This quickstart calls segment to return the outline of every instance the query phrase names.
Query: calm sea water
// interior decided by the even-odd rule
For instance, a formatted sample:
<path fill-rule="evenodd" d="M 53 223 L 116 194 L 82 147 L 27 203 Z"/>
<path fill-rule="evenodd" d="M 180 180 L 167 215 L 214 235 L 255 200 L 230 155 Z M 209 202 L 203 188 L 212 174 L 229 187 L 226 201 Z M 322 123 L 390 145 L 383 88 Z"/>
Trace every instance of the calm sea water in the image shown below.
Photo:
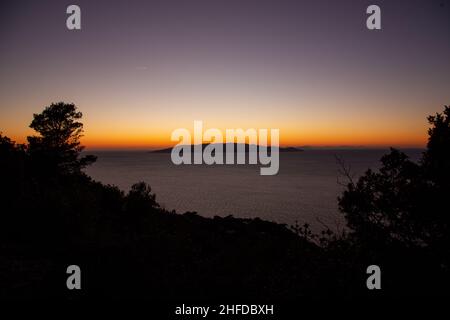
<path fill-rule="evenodd" d="M 357 177 L 370 168 L 375 169 L 379 168 L 379 158 L 389 150 L 356 150 L 308 150 L 297 153 L 281 153 L 280 158 L 280 169 L 277 176 L 260 176 L 259 165 L 173 165 L 170 159 L 170 154 L 160 154 L 143 151 L 105 151 L 89 152 L 98 156 L 98 161 L 85 171 L 93 178 L 104 183 L 116 185 L 127 192 L 132 184 L 139 181 L 146 181 L 156 194 L 158 202 L 168 209 L 174 209 L 178 212 L 195 211 L 207 217 L 232 215 L 236 217 L 259 217 L 267 220 L 290 224 L 308 222 L 316 229 L 324 223 L 329 226 L 335 228 L 343 224 L 342 214 L 338 212 L 337 199 L 344 187 L 338 182 L 346 180 L 339 175 L 339 166 L 336 161 L 336 155 L 350 166 L 353 174 Z M 419 159 L 422 150 L 403 150 L 414 160 Z"/>

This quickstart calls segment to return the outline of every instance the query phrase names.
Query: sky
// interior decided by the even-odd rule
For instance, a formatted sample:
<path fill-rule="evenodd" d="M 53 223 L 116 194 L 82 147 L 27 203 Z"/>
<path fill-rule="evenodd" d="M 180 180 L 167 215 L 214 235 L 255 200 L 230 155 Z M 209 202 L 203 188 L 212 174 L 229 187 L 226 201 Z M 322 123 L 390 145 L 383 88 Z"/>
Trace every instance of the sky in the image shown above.
<path fill-rule="evenodd" d="M 205 128 L 279 129 L 281 146 L 313 146 L 424 147 L 427 137 L 427 115 L 442 111 L 444 105 L 450 104 L 450 0 L 444 0 L 328 0 L 291 1 L 275 0 L 224 0 L 100 1 L 96 0 L 46 1 L 1 0 L 0 9 L 0 131 L 20 143 L 33 133 L 29 126 L 33 113 L 38 113 L 51 103 L 62 101 L 74 103 L 83 114 L 84 131 L 83 144 L 90 148 L 148 148 L 174 145 L 170 140 L 171 132 L 179 127 L 193 130 L 193 120 L 203 120 Z M 367 30 L 366 25 L 366 7 L 376 3 L 381 9 L 382 30 Z M 81 9 L 81 30 L 66 29 L 66 7 L 76 3 Z"/>

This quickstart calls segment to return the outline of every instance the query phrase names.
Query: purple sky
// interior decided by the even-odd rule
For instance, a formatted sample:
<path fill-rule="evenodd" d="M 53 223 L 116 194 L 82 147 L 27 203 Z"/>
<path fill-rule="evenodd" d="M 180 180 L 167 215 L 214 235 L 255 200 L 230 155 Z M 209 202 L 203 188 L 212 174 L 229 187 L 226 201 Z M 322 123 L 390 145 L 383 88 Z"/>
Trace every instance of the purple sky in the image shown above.
<path fill-rule="evenodd" d="M 193 120 L 204 120 L 209 127 L 280 128 L 282 144 L 340 145 L 347 144 L 416 146 L 423 145 L 426 138 L 426 115 L 442 110 L 442 105 L 450 103 L 450 0 L 330 1 L 274 1 L 213 1 L 135 1 L 40 1 L 2 0 L 0 10 L 0 131 L 20 141 L 30 132 L 27 128 L 33 112 L 38 112 L 51 102 L 64 101 L 76 103 L 85 115 L 87 145 L 95 147 L 165 145 L 174 128 L 192 126 Z M 378 4 L 382 11 L 382 31 L 370 31 L 365 28 L 366 9 L 369 4 Z M 80 5 L 82 12 L 82 31 L 66 30 L 66 7 L 70 4 Z"/>

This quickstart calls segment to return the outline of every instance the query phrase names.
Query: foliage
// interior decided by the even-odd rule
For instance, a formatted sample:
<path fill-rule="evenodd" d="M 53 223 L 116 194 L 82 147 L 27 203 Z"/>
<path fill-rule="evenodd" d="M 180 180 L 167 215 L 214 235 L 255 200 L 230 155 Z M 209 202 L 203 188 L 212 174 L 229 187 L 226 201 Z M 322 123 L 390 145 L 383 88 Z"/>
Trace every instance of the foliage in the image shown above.
<path fill-rule="evenodd" d="M 95 162 L 96 158 L 91 155 L 80 157 L 80 154 L 84 147 L 80 146 L 80 140 L 83 130 L 83 124 L 79 121 L 82 117 L 82 113 L 77 111 L 76 105 L 59 102 L 46 107 L 42 113 L 33 115 L 34 119 L 29 126 L 40 135 L 28 137 L 28 151 L 38 162 L 39 170 L 48 174 L 51 172 L 57 172 L 63 174 L 79 173 L 82 168 Z"/>
<path fill-rule="evenodd" d="M 405 154 L 392 148 L 390 154 L 383 156 L 381 160 L 382 165 L 378 173 L 369 170 L 355 183 L 349 183 L 347 189 L 339 200 L 340 209 L 345 213 L 348 225 L 352 232 L 352 236 L 360 243 L 372 248 L 395 245 L 411 248 L 426 248 L 441 256 L 442 261 L 448 262 L 448 252 L 445 248 L 449 238 L 450 229 L 447 198 L 450 194 L 450 127 L 449 123 L 450 109 L 446 106 L 444 113 L 429 117 L 429 121 L 432 126 L 429 130 L 429 141 L 421 161 L 417 163 L 412 162 Z"/>

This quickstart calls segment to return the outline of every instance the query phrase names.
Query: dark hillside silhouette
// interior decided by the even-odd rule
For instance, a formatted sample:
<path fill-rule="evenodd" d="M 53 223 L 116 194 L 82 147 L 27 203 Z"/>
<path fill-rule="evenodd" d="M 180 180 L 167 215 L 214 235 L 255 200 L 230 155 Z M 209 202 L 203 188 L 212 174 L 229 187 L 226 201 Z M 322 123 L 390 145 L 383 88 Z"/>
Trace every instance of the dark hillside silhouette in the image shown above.
<path fill-rule="evenodd" d="M 311 232 L 308 225 L 290 227 L 257 219 L 240 219 L 229 217 L 204 218 L 193 212 L 179 213 L 161 208 L 149 185 L 142 182 L 135 184 L 127 194 L 117 188 L 94 181 L 81 170 L 95 160 L 93 156 L 82 157 L 79 139 L 82 133 L 81 114 L 73 104 L 55 103 L 35 115 L 31 125 L 39 135 L 28 138 L 28 145 L 19 145 L 0 134 L 0 247 L 0 297 L 5 298 L 55 298 L 59 299 L 130 298 L 136 297 L 176 301 L 204 301 L 222 298 L 270 301 L 298 300 L 305 297 L 326 298 L 396 297 L 407 295 L 444 295 L 449 285 L 449 220 L 448 207 L 450 168 L 450 112 L 447 106 L 443 113 L 430 117 L 429 141 L 421 162 L 414 163 L 396 149 L 382 158 L 382 167 L 378 172 L 368 171 L 358 181 L 350 183 L 338 202 L 349 226 L 342 235 L 328 230 L 318 235 Z M 67 265 L 78 264 L 83 272 L 83 290 L 69 292 L 65 286 Z M 375 263 L 382 268 L 383 290 L 370 292 L 366 287 L 366 267 Z"/>

